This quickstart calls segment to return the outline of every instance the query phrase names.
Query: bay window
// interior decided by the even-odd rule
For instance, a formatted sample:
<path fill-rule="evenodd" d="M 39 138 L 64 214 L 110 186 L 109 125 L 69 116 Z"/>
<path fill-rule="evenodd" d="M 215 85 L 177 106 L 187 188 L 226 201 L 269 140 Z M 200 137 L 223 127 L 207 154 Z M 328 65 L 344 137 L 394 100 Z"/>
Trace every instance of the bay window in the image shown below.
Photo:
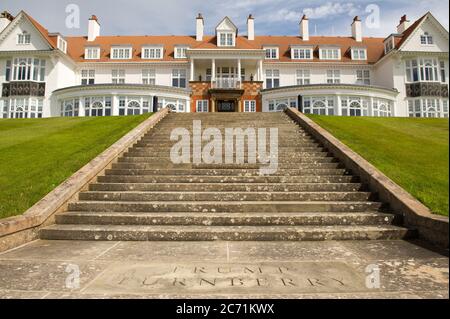
<path fill-rule="evenodd" d="M 12 65 L 11 60 L 6 61 L 5 80 L 8 81 L 34 81 L 41 82 L 45 81 L 45 74 L 46 60 L 42 59 L 30 58 L 15 58 Z M 12 70 L 12 76 L 10 75 Z"/>
<path fill-rule="evenodd" d="M 439 65 L 437 60 L 432 58 L 421 58 L 419 59 L 405 60 L 406 70 L 406 76 L 407 82 L 437 82 L 442 80 L 442 69 L 440 73 L 439 70 Z M 441 79 L 439 79 L 439 72 L 441 75 Z"/>

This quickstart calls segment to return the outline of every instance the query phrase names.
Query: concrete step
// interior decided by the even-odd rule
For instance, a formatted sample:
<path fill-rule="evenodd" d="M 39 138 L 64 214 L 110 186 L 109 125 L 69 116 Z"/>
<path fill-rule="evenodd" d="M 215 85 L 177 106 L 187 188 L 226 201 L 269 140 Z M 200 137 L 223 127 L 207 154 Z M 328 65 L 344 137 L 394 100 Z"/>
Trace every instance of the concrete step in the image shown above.
<path fill-rule="evenodd" d="M 233 191 L 228 193 L 220 192 L 167 192 L 149 192 L 129 191 L 125 192 L 121 191 L 88 191 L 79 193 L 79 200 L 88 201 L 129 201 L 133 202 L 152 201 L 202 201 L 215 201 L 219 202 L 226 201 L 239 201 L 243 202 L 250 201 L 259 201 L 263 202 L 278 201 L 362 201 L 375 200 L 376 198 L 372 193 L 368 192 L 241 192 Z"/>
<path fill-rule="evenodd" d="M 160 148 L 170 148 L 174 146 L 178 141 L 172 141 L 167 138 L 165 139 L 156 139 L 140 141 L 134 144 L 133 147 L 143 148 L 147 147 Z M 322 148 L 317 142 L 311 141 L 296 141 L 278 140 L 278 147 L 308 148 Z M 243 145 L 246 149 L 248 146 L 248 140 L 243 141 L 241 140 L 238 142 L 243 142 Z M 266 141 L 265 145 L 266 149 L 270 149 L 270 141 Z M 201 145 L 204 146 L 211 142 L 209 141 L 202 141 Z M 234 140 L 233 147 L 236 147 L 238 141 Z M 222 144 L 222 149 L 225 149 L 225 144 Z M 256 141 L 256 146 L 258 149 L 258 141 Z M 192 139 L 191 144 L 192 146 Z"/>
<path fill-rule="evenodd" d="M 68 209 L 72 211 L 81 211 L 128 212 L 232 212 L 331 212 L 341 212 L 345 211 L 352 212 L 359 212 L 379 210 L 383 208 L 382 202 L 358 201 L 353 202 L 347 201 L 273 201 L 269 202 L 259 201 L 248 201 L 244 202 L 228 201 L 155 201 L 147 202 L 143 201 L 137 202 L 115 201 L 79 201 L 68 204 Z"/>
<path fill-rule="evenodd" d="M 278 153 L 294 152 L 292 153 L 301 152 L 322 152 L 326 150 L 322 147 L 316 146 L 311 147 L 307 146 L 295 146 L 292 145 L 288 146 L 278 146 Z M 133 146 L 131 150 L 139 152 L 142 151 L 151 151 L 155 153 L 163 153 L 170 154 L 171 151 L 175 143 L 168 146 Z M 244 154 L 248 154 L 248 146 L 244 145 L 243 148 Z M 270 147 L 263 150 L 263 154 L 267 154 L 267 151 L 271 151 Z M 229 151 L 233 153 L 231 154 L 236 154 L 236 148 L 234 147 Z M 258 154 L 260 153 L 256 144 L 255 153 Z M 221 148 L 223 153 L 225 153 L 225 144 Z M 192 152 L 192 145 L 190 149 Z"/>
<path fill-rule="evenodd" d="M 232 170 L 241 169 L 247 170 L 250 169 L 258 169 L 263 165 L 259 164 L 175 164 L 170 162 L 168 163 L 115 163 L 112 165 L 112 169 L 157 169 L 211 169 L 209 170 L 218 169 L 234 169 Z M 278 166 L 281 169 L 330 169 L 341 168 L 341 164 L 339 163 L 279 163 Z"/>
<path fill-rule="evenodd" d="M 170 148 L 163 152 L 157 152 L 154 150 L 149 149 L 147 150 L 136 150 L 132 148 L 124 154 L 124 156 L 133 157 L 154 157 L 170 159 Z M 329 152 L 300 152 L 302 151 L 290 152 L 284 151 L 280 148 L 278 155 L 279 159 L 287 158 L 294 159 L 299 159 L 305 157 L 327 157 Z M 243 156 L 247 157 L 248 153 L 245 151 Z M 225 153 L 222 157 L 224 158 Z"/>
<path fill-rule="evenodd" d="M 248 176 L 246 177 L 260 175 L 260 169 L 180 169 L 169 169 L 165 170 L 161 169 L 105 169 L 105 175 L 150 175 L 193 176 L 197 175 L 210 176 Z M 332 175 L 345 175 L 349 173 L 346 169 L 278 169 L 275 173 L 271 174 L 272 176 L 276 175 L 281 176 L 303 176 Z"/>
<path fill-rule="evenodd" d="M 324 176 L 272 176 L 274 175 L 266 176 L 208 176 L 204 175 L 190 176 L 147 175 L 142 176 L 128 175 L 110 175 L 106 176 L 98 176 L 97 178 L 98 182 L 111 183 L 181 183 L 260 183 L 264 183 L 269 184 L 273 183 L 344 183 L 359 182 L 359 178 L 351 175 L 347 176 L 332 175 Z"/>
<path fill-rule="evenodd" d="M 278 241 L 349 240 L 372 240 L 405 239 L 410 237 L 414 231 L 390 225 L 368 226 L 254 226 L 236 226 L 232 227 L 222 226 L 157 226 L 135 225 L 54 225 L 40 230 L 41 239 L 76 240 L 100 240 L 123 241 L 174 241 L 178 240 L 187 241 L 211 241 L 215 240 L 244 241 Z"/>
<path fill-rule="evenodd" d="M 119 212 L 67 212 L 56 215 L 56 222 L 59 224 L 96 225 L 149 225 L 218 226 L 269 226 L 284 225 L 288 226 L 303 225 L 329 226 L 334 225 L 390 225 L 398 220 L 398 216 L 391 214 L 372 212 L 348 213 L 349 212 L 331 213 L 240 213 L 186 213 L 182 212 L 176 213 L 153 213 L 145 214 L 141 213 Z"/>
<path fill-rule="evenodd" d="M 269 192 L 319 192 L 343 192 L 362 191 L 366 188 L 360 183 L 326 183 L 282 184 L 252 183 L 192 183 L 160 183 L 156 184 L 148 183 L 94 183 L 89 185 L 89 191 L 153 191 L 157 192 L 168 191 L 185 191 L 208 192 L 212 191 L 221 192 L 254 192 L 258 191 Z"/>

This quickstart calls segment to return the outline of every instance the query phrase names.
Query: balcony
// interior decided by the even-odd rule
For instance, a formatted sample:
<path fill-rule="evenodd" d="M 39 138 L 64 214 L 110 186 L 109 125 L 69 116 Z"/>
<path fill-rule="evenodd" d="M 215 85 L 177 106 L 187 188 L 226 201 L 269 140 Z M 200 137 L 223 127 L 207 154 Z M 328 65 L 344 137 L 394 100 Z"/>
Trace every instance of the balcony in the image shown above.
<path fill-rule="evenodd" d="M 7 83 L 3 83 L 2 88 L 2 97 L 17 96 L 30 96 L 41 97 L 45 96 L 45 82 L 21 81 L 14 81 Z"/>
<path fill-rule="evenodd" d="M 233 90 L 240 89 L 242 88 L 242 84 L 239 78 L 221 78 L 219 77 L 211 81 L 211 88 L 214 89 L 228 89 Z"/>
<path fill-rule="evenodd" d="M 448 85 L 443 83 L 435 82 L 417 82 L 415 83 L 410 83 L 406 84 L 406 93 L 407 97 L 420 97 L 424 96 L 441 97 L 448 98 Z"/>

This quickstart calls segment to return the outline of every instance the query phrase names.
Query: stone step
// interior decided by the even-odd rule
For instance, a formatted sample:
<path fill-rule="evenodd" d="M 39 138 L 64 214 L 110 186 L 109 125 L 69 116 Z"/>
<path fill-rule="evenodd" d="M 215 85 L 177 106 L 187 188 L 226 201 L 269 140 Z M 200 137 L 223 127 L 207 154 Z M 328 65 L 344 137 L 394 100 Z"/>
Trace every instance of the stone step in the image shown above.
<path fill-rule="evenodd" d="M 134 144 L 133 147 L 153 147 L 158 148 L 171 147 L 175 145 L 178 141 L 171 141 L 167 138 L 163 140 L 159 139 L 154 139 L 147 141 L 140 141 Z M 321 145 L 315 142 L 311 141 L 307 142 L 300 141 L 296 141 L 278 140 L 278 147 L 293 147 L 297 148 L 306 147 L 310 148 L 315 147 L 322 147 Z M 203 146 L 207 145 L 211 141 L 204 141 L 200 144 Z M 249 143 L 245 139 L 243 146 L 247 148 Z M 270 144 L 268 141 L 265 145 L 266 149 L 270 149 Z M 233 141 L 233 147 L 236 147 L 236 140 Z M 225 145 L 223 142 L 222 146 L 223 150 Z M 256 146 L 258 149 L 258 142 L 256 142 Z M 191 142 L 191 149 L 192 147 L 192 140 Z"/>
<path fill-rule="evenodd" d="M 390 225 L 366 226 L 249 226 L 236 226 L 232 227 L 222 226 L 158 226 L 136 225 L 54 225 L 40 230 L 41 239 L 76 240 L 99 240 L 122 241 L 210 241 L 218 240 L 239 241 L 279 241 L 358 240 L 373 240 L 406 239 L 410 237 L 414 231 Z"/>
<path fill-rule="evenodd" d="M 163 163 L 113 163 L 112 166 L 113 169 L 181 169 L 235 169 L 259 169 L 260 167 L 266 165 L 256 164 L 177 164 L 169 162 Z M 281 169 L 330 169 L 341 168 L 341 163 L 294 163 L 279 163 L 278 166 Z"/>
<path fill-rule="evenodd" d="M 107 176 L 98 176 L 97 178 L 98 182 L 112 183 L 189 183 L 187 184 L 196 183 L 265 183 L 269 185 L 273 183 L 344 183 L 359 182 L 359 178 L 351 175 L 345 176 L 334 175 L 322 176 L 252 176 L 207 176 L 203 175 L 191 176 L 146 175 L 142 176 L 126 175 L 109 175 Z"/>
<path fill-rule="evenodd" d="M 114 225 L 180 225 L 187 226 L 191 225 L 204 226 L 266 226 L 287 225 L 285 226 L 306 225 L 326 226 L 333 225 L 390 225 L 398 221 L 398 216 L 391 214 L 372 212 L 348 213 L 349 212 L 333 213 L 242 213 L 237 214 L 233 213 L 186 213 L 182 212 L 178 213 L 152 213 L 146 214 L 140 213 L 118 212 L 67 212 L 55 215 L 57 224 Z"/>
<path fill-rule="evenodd" d="M 197 175 L 210 176 L 250 176 L 261 175 L 260 169 L 169 169 L 165 170 L 161 169 L 105 169 L 105 175 L 150 175 L 191 176 Z M 269 175 L 275 175 L 282 176 L 286 175 L 291 176 L 302 176 L 331 175 L 347 175 L 350 173 L 345 169 L 278 169 L 276 172 Z"/>
<path fill-rule="evenodd" d="M 366 188 L 360 183 L 326 183 L 282 184 L 252 183 L 192 183 L 160 183 L 156 184 L 150 183 L 94 183 L 89 185 L 89 191 L 157 191 L 186 191 L 207 192 L 211 191 L 222 192 L 253 192 L 257 191 L 272 192 L 299 192 L 303 191 L 318 192 L 341 192 L 364 191 Z"/>
<path fill-rule="evenodd" d="M 290 145 L 292 146 L 278 146 L 278 154 L 282 153 L 291 152 L 295 153 L 298 152 L 322 152 L 326 150 L 322 147 L 316 146 L 312 147 L 306 146 L 296 146 Z M 164 154 L 165 153 L 170 154 L 171 151 L 175 143 L 173 145 L 165 146 L 136 146 L 136 145 L 132 147 L 132 151 L 138 152 L 151 151 L 155 153 L 160 153 Z M 243 153 L 248 155 L 248 148 L 245 144 L 243 147 Z M 271 148 L 270 147 L 263 150 L 262 154 L 268 154 L 268 149 L 270 152 Z M 233 147 L 229 152 L 236 155 L 236 147 Z M 224 145 L 222 145 L 222 153 L 224 154 L 226 149 Z M 254 153 L 259 154 L 257 145 Z M 188 149 L 192 152 L 192 146 Z"/>
<path fill-rule="evenodd" d="M 201 202 L 208 201 L 215 201 L 219 202 L 226 201 L 239 201 L 243 202 L 252 201 L 270 202 L 273 201 L 364 201 L 375 200 L 376 198 L 372 193 L 368 192 L 239 192 L 235 191 L 227 193 L 221 192 L 198 192 L 194 191 L 190 192 L 165 192 L 115 191 L 86 191 L 79 194 L 79 201 L 129 201 L 133 202 L 152 201 L 197 201 Z"/>
<path fill-rule="evenodd" d="M 294 160 L 290 158 L 280 157 L 278 159 L 279 164 L 291 164 L 293 165 L 309 163 L 334 163 L 338 161 L 333 157 L 329 156 L 327 157 L 309 157 L 299 158 L 294 161 Z M 169 157 L 165 159 L 156 157 L 139 157 L 123 156 L 117 159 L 119 163 L 150 163 L 148 164 L 155 163 L 172 163 Z M 248 158 L 244 158 L 246 164 L 234 164 L 237 165 L 248 165 Z M 231 164 L 222 164 L 225 165 L 233 165 Z M 202 165 L 200 164 L 192 164 L 195 165 Z M 204 164 L 207 165 L 213 165 L 211 164 Z M 218 165 L 223 165 L 221 164 L 215 164 Z"/>
<path fill-rule="evenodd" d="M 166 150 L 165 152 L 157 152 L 150 150 L 136 150 L 132 148 L 124 154 L 124 156 L 135 157 L 148 157 L 169 158 L 170 156 L 170 150 Z M 278 158 L 287 158 L 296 159 L 306 157 L 327 157 L 329 153 L 327 152 L 283 152 L 281 149 L 278 154 Z M 248 152 L 244 152 L 244 156 L 247 157 Z"/>
<path fill-rule="evenodd" d="M 211 201 L 167 201 L 137 202 L 115 201 L 79 201 L 68 204 L 68 209 L 72 211 L 86 211 L 121 212 L 125 211 L 130 212 L 224 212 L 326 212 L 341 212 L 345 211 L 352 212 L 359 212 L 379 210 L 383 208 L 383 204 L 379 202 L 361 201 L 352 202 L 348 201 L 343 202 L 329 201 L 291 201 L 253 202 L 249 201 L 245 202 L 223 201 L 219 202 Z"/>

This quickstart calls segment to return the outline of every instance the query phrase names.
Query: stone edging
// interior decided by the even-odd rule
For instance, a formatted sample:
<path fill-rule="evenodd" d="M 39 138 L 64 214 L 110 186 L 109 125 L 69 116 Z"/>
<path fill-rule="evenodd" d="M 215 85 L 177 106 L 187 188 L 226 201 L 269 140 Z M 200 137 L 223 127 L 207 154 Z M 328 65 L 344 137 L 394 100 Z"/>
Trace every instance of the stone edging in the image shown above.
<path fill-rule="evenodd" d="M 449 244 L 449 219 L 446 217 L 432 214 L 429 209 L 401 187 L 395 183 L 371 164 L 313 121 L 294 108 L 289 108 L 285 111 L 290 118 L 299 124 L 316 139 L 331 153 L 341 161 L 347 169 L 351 169 L 353 173 L 361 178 L 362 182 L 367 184 L 372 192 L 376 192 L 383 202 L 389 203 L 394 212 L 402 215 L 405 226 L 417 229 L 420 237 L 425 240 L 441 247 L 448 248 Z"/>
<path fill-rule="evenodd" d="M 113 161 L 135 143 L 139 138 L 160 121 L 171 111 L 167 108 L 164 108 L 137 126 L 107 149 L 84 166 L 25 212 L 24 214 L 3 219 L 0 219 L 0 252 L 23 244 L 38 238 L 39 229 L 44 226 L 54 223 L 54 215 L 59 212 L 63 211 L 67 206 L 68 202 L 78 195 L 79 192 L 87 188 L 88 184 L 105 170 L 110 167 Z"/>

